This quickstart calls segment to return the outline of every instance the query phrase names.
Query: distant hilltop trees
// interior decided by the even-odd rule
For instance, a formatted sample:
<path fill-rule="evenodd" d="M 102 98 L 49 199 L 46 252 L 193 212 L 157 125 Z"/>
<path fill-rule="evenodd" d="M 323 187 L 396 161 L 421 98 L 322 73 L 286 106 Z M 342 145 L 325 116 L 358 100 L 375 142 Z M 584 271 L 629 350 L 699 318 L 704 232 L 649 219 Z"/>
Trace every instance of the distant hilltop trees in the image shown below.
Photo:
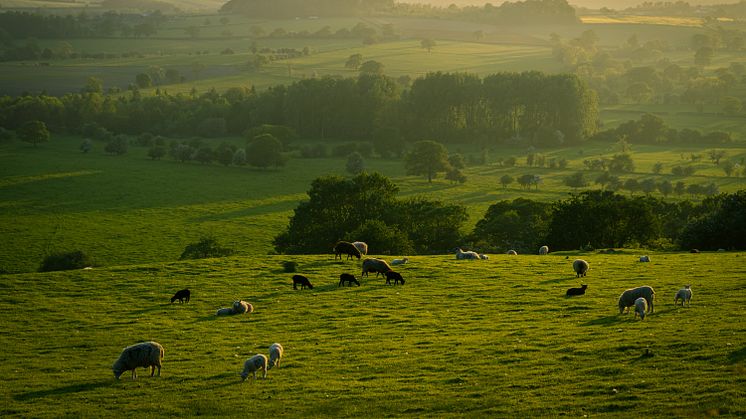
<path fill-rule="evenodd" d="M 253 16 L 275 18 L 320 16 L 318 17 L 361 15 L 390 10 L 394 5 L 394 0 L 274 0 L 229 0 L 221 9 L 221 13 L 236 13 Z"/>

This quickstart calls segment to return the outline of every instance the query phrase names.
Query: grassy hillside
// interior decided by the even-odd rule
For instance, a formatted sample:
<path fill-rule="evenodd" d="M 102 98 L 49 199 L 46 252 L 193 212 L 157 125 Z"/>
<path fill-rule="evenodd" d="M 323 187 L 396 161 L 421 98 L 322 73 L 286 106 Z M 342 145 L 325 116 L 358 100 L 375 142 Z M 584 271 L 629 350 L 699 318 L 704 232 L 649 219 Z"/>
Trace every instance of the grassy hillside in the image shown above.
<path fill-rule="evenodd" d="M 197 242 L 202 235 L 213 235 L 240 254 L 265 254 L 272 251 L 272 238 L 285 228 L 294 208 L 304 199 L 313 179 L 326 174 L 344 174 L 345 158 L 309 159 L 292 158 L 284 168 L 277 170 L 261 170 L 244 167 L 224 167 L 217 164 L 179 163 L 172 160 L 152 161 L 146 157 L 146 148 L 131 147 L 127 155 L 117 157 L 103 154 L 103 144 L 97 142 L 90 154 L 79 153 L 80 138 L 54 136 L 50 142 L 36 147 L 18 141 L 0 146 L 0 244 L 0 272 L 26 272 L 36 270 L 45 255 L 55 251 L 82 250 L 92 256 L 96 264 L 106 266 L 176 260 L 187 244 Z M 567 169 L 526 167 L 526 147 L 494 149 L 489 153 L 488 164 L 468 167 L 465 171 L 468 181 L 461 186 L 437 178 L 431 185 L 420 176 L 405 176 L 403 162 L 395 160 L 366 159 L 367 170 L 380 172 L 393 178 L 403 197 L 421 196 L 465 204 L 470 211 L 464 232 L 468 232 L 493 202 L 522 196 L 543 201 L 564 199 L 573 190 L 564 185 L 564 179 L 583 168 L 583 159 L 611 156 L 617 151 L 606 144 L 588 144 L 581 148 L 556 149 L 544 152 L 547 158 L 568 159 Z M 686 148 L 668 150 L 659 146 L 637 146 L 633 148 L 636 173 L 621 177 L 665 179 L 693 184 L 716 183 L 724 193 L 743 189 L 743 179 L 727 178 L 722 170 L 707 160 L 706 148 Z M 505 174 L 517 178 L 524 174 L 538 174 L 543 179 L 538 189 L 523 190 L 516 182 L 503 189 L 498 180 Z M 692 177 L 671 176 L 669 169 L 694 153 L 704 155 Z M 746 156 L 746 146 L 727 148 L 728 158 L 737 161 Z M 495 161 L 512 156 L 518 158 L 518 167 L 500 167 Z M 650 173 L 655 162 L 665 163 L 661 176 Z M 479 153 L 467 148 L 453 147 L 452 151 L 474 156 Z M 592 182 L 601 172 L 586 171 L 586 178 Z"/>
<path fill-rule="evenodd" d="M 400 269 L 407 282 L 404 286 L 385 286 L 382 278 L 366 278 L 360 287 L 336 287 L 340 272 L 359 273 L 359 261 L 334 262 L 331 255 L 294 257 L 276 256 L 244 257 L 43 274 L 2 275 L 0 309 L 3 326 L 0 345 L 8 349 L 0 354 L 0 414 L 11 416 L 236 416 L 387 416 L 448 417 L 481 416 L 521 417 L 578 416 L 697 417 L 719 415 L 738 417 L 746 415 L 746 324 L 740 321 L 746 313 L 742 299 L 746 275 L 743 253 L 651 254 L 652 263 L 637 263 L 638 254 L 631 251 L 613 255 L 582 254 L 590 263 L 587 295 L 567 300 L 564 290 L 579 283 L 570 266 L 576 255 L 518 256 L 493 255 L 488 261 L 455 261 L 452 256 L 414 257 Z M 152 338 L 166 347 L 162 377 L 151 378 L 140 368 L 138 381 L 114 379 L 110 368 L 124 346 Z M 270 371 L 268 379 L 241 383 L 239 376 L 244 360 L 275 342 L 286 347 L 282 367 Z M 624 289 L 645 284 L 656 288 L 656 311 L 641 322 L 630 315 L 618 315 L 616 299 Z M 292 291 L 290 274 L 282 273 L 281 262 L 293 259 L 316 286 L 313 290 Z M 242 298 L 256 306 L 254 314 L 216 318 L 214 311 Z M 673 307 L 673 294 L 685 283 L 691 283 L 695 295 L 689 308 Z M 188 286 L 193 294 L 190 304 L 168 304 L 172 292 Z"/>

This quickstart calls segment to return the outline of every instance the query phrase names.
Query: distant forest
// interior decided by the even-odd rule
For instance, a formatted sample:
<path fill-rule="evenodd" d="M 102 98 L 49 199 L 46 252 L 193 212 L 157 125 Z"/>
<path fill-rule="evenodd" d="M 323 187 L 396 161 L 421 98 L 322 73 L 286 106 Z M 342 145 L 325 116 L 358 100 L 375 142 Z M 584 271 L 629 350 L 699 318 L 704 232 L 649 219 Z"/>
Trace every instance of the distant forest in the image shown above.
<path fill-rule="evenodd" d="M 136 89 L 130 97 L 104 95 L 93 86 L 85 93 L 66 95 L 60 98 L 45 96 L 0 97 L 0 127 L 15 130 L 28 120 L 42 120 L 51 130 L 79 132 L 84 123 L 95 123 L 115 133 L 138 134 L 144 132 L 169 136 L 188 136 L 203 132 L 208 136 L 239 135 L 251 128 L 265 124 L 288 126 L 303 138 L 376 140 L 383 137 L 400 144 L 398 138 L 412 140 L 430 138 L 442 141 L 472 143 L 485 145 L 513 138 L 526 138 L 551 145 L 579 143 L 595 132 L 598 116 L 595 95 L 574 75 L 548 75 L 538 72 L 493 74 L 484 78 L 466 73 L 432 73 L 416 79 L 408 90 L 402 92 L 394 79 L 381 74 L 364 74 L 356 78 L 327 77 L 301 80 L 290 85 L 278 85 L 260 93 L 246 88 L 232 88 L 222 94 L 213 91 L 200 95 L 192 94 L 141 96 Z"/>
<path fill-rule="evenodd" d="M 262 17 L 281 18 L 301 16 L 321 16 L 325 17 L 336 16 L 364 15 L 376 12 L 391 10 L 394 5 L 394 0 L 229 0 L 221 9 L 221 13 L 238 13 L 253 17 Z"/>

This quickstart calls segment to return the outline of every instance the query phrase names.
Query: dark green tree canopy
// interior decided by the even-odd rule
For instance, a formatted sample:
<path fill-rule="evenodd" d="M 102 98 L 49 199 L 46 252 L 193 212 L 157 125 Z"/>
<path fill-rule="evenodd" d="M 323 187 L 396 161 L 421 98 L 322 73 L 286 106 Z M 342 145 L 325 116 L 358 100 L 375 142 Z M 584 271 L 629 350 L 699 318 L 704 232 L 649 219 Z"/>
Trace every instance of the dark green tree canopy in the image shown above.
<path fill-rule="evenodd" d="M 40 143 L 48 141 L 50 137 L 50 134 L 45 123 L 38 120 L 30 120 L 23 124 L 16 132 L 17 137 L 23 141 L 28 142 L 36 146 Z"/>
<path fill-rule="evenodd" d="M 282 152 L 282 143 L 270 134 L 261 134 L 253 139 L 246 147 L 246 161 L 249 165 L 262 168 L 266 168 L 272 166 L 276 167 L 283 166 L 286 160 Z"/>
<path fill-rule="evenodd" d="M 377 173 L 369 174 L 364 172 L 350 179 L 337 176 L 320 177 L 314 180 L 308 193 L 309 200 L 303 202 L 296 208 L 286 231 L 275 238 L 276 250 L 285 253 L 327 253 L 339 239 L 370 241 L 378 242 L 380 252 L 389 251 L 393 253 L 410 249 L 420 253 L 440 252 L 453 247 L 460 237 L 460 228 L 466 218 L 466 212 L 462 206 L 424 200 L 408 200 L 402 201 L 397 199 L 398 187 L 387 178 Z"/>
<path fill-rule="evenodd" d="M 427 140 L 416 142 L 412 147 L 412 150 L 407 155 L 405 159 L 405 166 L 407 174 L 412 175 L 425 175 L 430 183 L 438 172 L 443 172 L 451 169 L 447 148 L 438 142 Z"/>

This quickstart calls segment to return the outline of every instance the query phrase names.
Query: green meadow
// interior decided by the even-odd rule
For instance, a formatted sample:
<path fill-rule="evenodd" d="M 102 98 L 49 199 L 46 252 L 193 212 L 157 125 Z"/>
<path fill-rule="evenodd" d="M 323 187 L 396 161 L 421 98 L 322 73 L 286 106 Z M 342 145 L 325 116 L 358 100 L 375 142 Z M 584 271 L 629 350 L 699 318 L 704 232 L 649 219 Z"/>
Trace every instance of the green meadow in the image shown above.
<path fill-rule="evenodd" d="M 79 249 L 91 256 L 98 267 L 177 260 L 186 246 L 209 234 L 242 256 L 273 253 L 272 239 L 284 229 L 297 204 L 306 198 L 312 179 L 329 174 L 345 175 L 345 158 L 306 159 L 291 158 L 284 168 L 264 170 L 215 164 L 180 163 L 168 158 L 157 162 L 146 158 L 146 148 L 131 147 L 126 156 L 105 155 L 102 143 L 95 143 L 93 151 L 85 155 L 78 150 L 82 138 L 55 135 L 50 141 L 36 147 L 17 141 L 0 145 L 0 264 L 0 272 L 12 273 L 36 271 L 46 254 Z M 579 148 L 562 148 L 540 151 L 548 159 L 567 159 L 567 169 L 527 167 L 525 147 L 497 148 L 489 151 L 486 164 L 469 166 L 463 171 L 468 178 L 465 184 L 452 184 L 441 177 L 429 184 L 424 177 L 405 175 L 403 161 L 374 158 L 365 159 L 366 170 L 390 176 L 400 188 L 400 197 L 420 196 L 464 204 L 470 214 L 463 231 L 468 234 L 490 205 L 498 201 L 520 197 L 543 201 L 556 201 L 575 191 L 564 184 L 565 177 L 582 170 L 591 187 L 598 188 L 592 182 L 601 172 L 584 170 L 583 159 L 614 156 L 618 151 L 613 145 L 591 143 Z M 707 148 L 690 147 L 670 149 L 660 146 L 633 146 L 635 173 L 621 176 L 627 178 L 681 181 L 687 184 L 717 184 L 721 192 L 734 192 L 743 188 L 743 177 L 726 177 L 722 169 L 707 159 Z M 498 181 L 505 173 L 516 179 L 525 173 L 541 176 L 539 187 L 524 191 L 516 181 L 504 188 Z M 693 153 L 702 155 L 693 175 L 686 177 L 670 175 L 671 168 L 679 164 L 689 164 L 687 160 Z M 727 159 L 738 161 L 746 156 L 746 145 L 725 148 Z M 479 156 L 476 150 L 454 146 L 451 150 L 468 158 Z M 496 162 L 509 157 L 517 158 L 517 167 L 503 167 Z M 652 168 L 658 162 L 664 163 L 661 175 L 653 175 Z M 668 199 L 693 199 L 688 194 Z"/>
<path fill-rule="evenodd" d="M 485 261 L 456 261 L 452 255 L 410 257 L 409 263 L 398 268 L 407 284 L 388 287 L 381 278 L 363 278 L 361 287 L 337 287 L 340 272 L 360 273 L 360 261 L 335 261 L 332 255 L 234 257 L 184 262 L 156 263 L 54 273 L 5 275 L 0 286 L 2 321 L 0 368 L 0 415 L 17 417 L 184 416 L 486 417 L 624 416 L 629 417 L 741 417 L 746 415 L 746 310 L 742 299 L 746 283 L 745 253 L 652 253 L 650 263 L 637 262 L 640 251 L 629 250 L 611 255 L 588 253 L 551 253 L 547 257 L 494 255 Z M 151 377 L 141 368 L 134 382 L 127 371 L 117 382 L 110 369 L 123 347 L 144 340 L 158 340 L 166 350 L 161 377 Z M 617 296 L 626 288 L 648 284 L 656 289 L 655 312 L 642 321 L 617 312 Z M 286 350 L 281 367 L 270 370 L 267 379 L 241 381 L 238 375 L 245 360 L 278 341 Z M 290 275 L 281 268 L 284 261 L 294 261 L 314 285 L 313 290 L 292 290 Z M 216 318 L 215 311 L 237 299 L 248 301 L 256 308 L 252 314 Z M 684 284 L 691 284 L 694 295 L 689 307 L 673 306 L 674 293 Z M 190 304 L 168 304 L 171 293 L 186 286 L 193 291 Z M 570 265 L 577 256 L 590 262 L 589 276 L 577 280 Z M 589 284 L 586 295 L 566 299 L 565 290 L 582 282 Z"/>

